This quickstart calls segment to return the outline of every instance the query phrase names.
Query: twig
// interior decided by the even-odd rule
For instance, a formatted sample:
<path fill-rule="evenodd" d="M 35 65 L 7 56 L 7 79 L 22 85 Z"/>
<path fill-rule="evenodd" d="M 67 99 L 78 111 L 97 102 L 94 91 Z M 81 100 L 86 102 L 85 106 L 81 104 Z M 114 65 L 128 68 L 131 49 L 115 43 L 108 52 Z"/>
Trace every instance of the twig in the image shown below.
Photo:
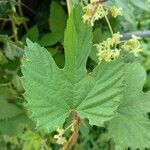
<path fill-rule="evenodd" d="M 150 30 L 146 30 L 144 31 L 139 31 L 126 33 L 122 34 L 123 35 L 122 40 L 127 40 L 132 38 L 132 35 L 135 35 L 141 37 L 150 37 Z"/>
<path fill-rule="evenodd" d="M 18 0 L 18 8 L 20 16 L 23 17 L 24 16 L 23 13 L 21 4 L 21 0 Z M 23 22 L 24 27 L 27 32 L 28 28 L 26 22 Z"/>
<path fill-rule="evenodd" d="M 9 16 L 11 21 L 12 29 L 15 41 L 18 41 L 18 33 L 16 25 L 13 20 L 11 16 Z"/>
<path fill-rule="evenodd" d="M 20 4 L 31 12 L 31 13 L 36 14 L 36 12 L 34 11 L 29 7 L 23 3 Z"/>

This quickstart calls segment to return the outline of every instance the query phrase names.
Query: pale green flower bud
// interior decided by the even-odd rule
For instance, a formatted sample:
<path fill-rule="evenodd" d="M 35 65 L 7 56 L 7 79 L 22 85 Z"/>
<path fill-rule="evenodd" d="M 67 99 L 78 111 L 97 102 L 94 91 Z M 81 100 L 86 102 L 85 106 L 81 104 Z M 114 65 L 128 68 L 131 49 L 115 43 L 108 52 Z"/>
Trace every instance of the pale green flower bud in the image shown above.
<path fill-rule="evenodd" d="M 65 137 L 63 137 L 63 135 L 65 131 L 64 129 L 58 128 L 57 130 L 58 134 L 54 135 L 54 139 L 56 139 L 57 144 L 64 145 L 67 141 Z"/>
<path fill-rule="evenodd" d="M 120 8 L 115 7 L 117 6 L 112 6 L 110 9 L 111 15 L 115 18 L 118 16 L 122 16 L 122 10 L 124 9 Z"/>
<path fill-rule="evenodd" d="M 85 13 L 82 18 L 83 18 L 83 22 L 91 25 L 92 26 L 93 26 L 95 21 L 100 19 L 104 17 L 106 15 L 108 15 L 108 11 L 106 10 L 104 13 L 104 9 L 103 11 L 101 3 L 94 3 L 97 1 L 90 1 L 92 2 L 83 8 L 85 12 Z"/>
<path fill-rule="evenodd" d="M 129 52 L 134 54 L 135 56 L 139 56 L 138 55 L 141 50 L 140 46 L 141 47 L 139 40 L 140 38 L 134 35 L 132 35 L 132 39 L 131 39 L 124 43 L 122 47 L 125 51 L 129 51 Z"/>

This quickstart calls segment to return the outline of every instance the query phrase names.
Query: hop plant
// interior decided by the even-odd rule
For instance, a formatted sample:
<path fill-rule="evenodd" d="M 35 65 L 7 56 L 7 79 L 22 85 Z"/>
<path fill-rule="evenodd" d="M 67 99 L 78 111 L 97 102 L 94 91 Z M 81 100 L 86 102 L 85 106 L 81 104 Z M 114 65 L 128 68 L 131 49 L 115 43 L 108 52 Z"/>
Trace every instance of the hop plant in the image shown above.
<path fill-rule="evenodd" d="M 112 38 L 108 38 L 107 40 L 102 42 L 103 43 L 95 44 L 96 48 L 97 47 L 99 60 L 104 60 L 108 62 L 109 62 L 118 58 L 120 54 L 120 49 L 117 49 L 116 46 L 121 43 L 121 40 L 120 40 L 122 36 L 121 36 L 119 32 L 114 34 L 113 34 Z"/>
<path fill-rule="evenodd" d="M 83 18 L 83 22 L 91 25 L 92 27 L 94 24 L 94 22 L 98 20 L 104 18 L 102 17 L 107 17 L 107 16 L 109 13 L 110 12 L 114 18 L 115 18 L 120 15 L 122 15 L 122 8 L 118 8 L 115 6 L 114 6 L 107 8 L 104 9 L 102 3 L 101 5 L 100 1 L 96 0 L 91 0 L 89 4 L 83 8 L 85 12 L 85 13 L 82 18 Z"/>
<path fill-rule="evenodd" d="M 99 3 L 94 2 L 96 1 L 92 1 L 91 3 L 84 7 L 85 14 L 83 16 L 83 22 L 86 23 L 91 24 L 89 25 L 93 26 L 95 21 L 100 19 L 104 17 L 105 15 L 105 13 L 108 14 L 108 12 L 104 12 L 102 8 L 102 5 Z"/>
<path fill-rule="evenodd" d="M 60 145 L 64 145 L 67 141 L 65 137 L 63 137 L 65 130 L 60 128 L 57 129 L 58 134 L 54 135 L 54 139 L 56 139 L 56 143 Z"/>
<path fill-rule="evenodd" d="M 119 16 L 122 16 L 122 10 L 124 9 L 120 8 L 115 7 L 117 6 L 112 6 L 111 8 L 110 6 L 110 11 L 112 16 L 115 18 Z"/>
<path fill-rule="evenodd" d="M 127 51 L 131 53 L 135 56 L 138 56 L 139 52 L 141 51 L 140 44 L 139 40 L 140 38 L 134 35 L 132 35 L 132 39 L 130 39 L 125 42 L 124 43 L 120 48 L 120 45 L 119 44 L 124 41 L 121 41 L 122 36 L 119 32 L 114 34 L 113 33 L 112 38 L 109 38 L 102 42 L 98 44 L 95 44 L 95 45 L 97 48 L 98 52 L 97 56 L 98 56 L 100 61 L 103 60 L 107 62 L 110 62 L 117 59 L 120 55 L 120 52 L 123 51 Z M 119 48 L 117 49 L 116 47 L 118 46 Z"/>
<path fill-rule="evenodd" d="M 139 40 L 140 38 L 134 35 L 132 35 L 132 39 L 129 40 L 124 43 L 122 47 L 124 50 L 134 54 L 135 56 L 139 56 L 138 55 L 141 50 L 140 46 L 141 48 Z"/>
<path fill-rule="evenodd" d="M 119 57 L 120 53 L 121 52 L 117 49 L 113 49 L 115 50 L 108 49 L 110 50 L 104 50 L 99 52 L 98 55 L 100 60 L 105 60 L 103 61 L 111 62 L 113 60 L 117 59 Z"/>

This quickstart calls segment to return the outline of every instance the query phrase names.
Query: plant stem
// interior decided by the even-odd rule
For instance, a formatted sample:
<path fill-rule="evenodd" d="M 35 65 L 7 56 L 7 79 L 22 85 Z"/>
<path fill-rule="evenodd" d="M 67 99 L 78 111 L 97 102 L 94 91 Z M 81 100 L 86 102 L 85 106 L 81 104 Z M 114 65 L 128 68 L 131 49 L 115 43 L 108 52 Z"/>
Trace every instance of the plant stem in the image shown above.
<path fill-rule="evenodd" d="M 23 13 L 21 4 L 21 0 L 18 0 L 18 8 L 20 16 L 23 17 Z M 24 27 L 27 32 L 28 28 L 26 22 L 23 22 Z"/>
<path fill-rule="evenodd" d="M 67 7 L 69 16 L 70 16 L 72 9 L 72 0 L 66 0 L 67 4 Z"/>
<path fill-rule="evenodd" d="M 62 149 L 62 150 L 66 150 L 71 149 L 74 144 L 75 146 L 75 144 L 77 141 L 79 135 L 78 131 L 79 133 L 80 125 L 80 119 L 77 115 L 76 111 L 72 111 L 72 113 L 71 111 L 72 117 L 75 123 L 74 124 L 74 131 L 68 141 L 64 146 Z"/>
<path fill-rule="evenodd" d="M 9 16 L 11 22 L 12 28 L 13 33 L 15 41 L 18 41 L 18 33 L 17 28 L 12 18 L 12 16 Z"/>
<path fill-rule="evenodd" d="M 104 16 L 108 25 L 109 29 L 111 33 L 112 36 L 113 34 L 113 30 L 110 23 L 105 11 L 102 5 L 101 4 L 101 8 L 104 14 Z"/>
<path fill-rule="evenodd" d="M 12 29 L 14 35 L 15 41 L 18 41 L 18 33 L 16 25 L 11 15 L 9 15 L 10 21 L 11 21 Z M 15 8 L 14 4 L 13 4 L 10 2 L 12 12 L 16 13 L 14 12 L 16 12 L 16 8 Z M 12 13 L 12 15 L 13 15 L 13 14 Z"/>

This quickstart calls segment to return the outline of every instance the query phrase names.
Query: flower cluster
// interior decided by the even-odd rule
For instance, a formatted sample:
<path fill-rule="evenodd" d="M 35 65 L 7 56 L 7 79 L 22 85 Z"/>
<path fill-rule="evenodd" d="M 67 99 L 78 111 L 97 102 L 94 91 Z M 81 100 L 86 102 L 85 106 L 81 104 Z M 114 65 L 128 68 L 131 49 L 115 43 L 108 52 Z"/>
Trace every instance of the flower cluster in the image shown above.
<path fill-rule="evenodd" d="M 84 7 L 85 14 L 83 16 L 83 22 L 86 23 L 91 24 L 89 25 L 93 26 L 95 21 L 100 19 L 108 15 L 110 11 L 110 13 L 111 13 L 113 17 L 118 17 L 116 16 L 122 15 L 122 11 L 121 13 L 122 9 L 120 8 L 118 8 L 114 6 L 106 9 L 106 8 L 104 9 L 102 5 L 99 1 L 100 0 L 91 0 L 91 1 L 88 5 Z"/>
<path fill-rule="evenodd" d="M 116 48 L 117 45 L 121 43 L 120 38 L 123 37 L 119 34 L 121 33 L 115 33 L 117 34 L 113 34 L 112 38 L 108 38 L 107 40 L 102 42 L 103 43 L 95 44 L 95 45 L 97 48 L 98 52 L 98 56 L 100 60 L 104 60 L 108 62 L 109 62 L 118 58 L 120 54 L 120 50 Z"/>
<path fill-rule="evenodd" d="M 138 37 L 134 35 L 132 35 L 132 39 L 129 39 L 127 42 L 126 40 L 122 46 L 118 45 L 122 43 L 121 39 L 122 35 L 121 37 L 120 33 L 115 33 L 117 34 L 113 34 L 112 38 L 109 38 L 101 43 L 97 44 L 94 45 L 97 47 L 98 52 L 97 56 L 98 55 L 100 61 L 103 60 L 108 62 L 112 61 L 116 59 L 120 56 L 120 52 L 123 51 L 127 51 L 134 54 L 136 56 L 138 56 L 139 52 L 141 51 L 140 46 L 139 37 Z M 120 48 L 117 48 L 118 47 Z"/>
<path fill-rule="evenodd" d="M 56 139 L 57 144 L 64 145 L 67 141 L 65 137 L 63 137 L 65 130 L 63 129 L 58 128 L 57 130 L 58 134 L 54 135 L 54 139 Z"/>
<path fill-rule="evenodd" d="M 83 22 L 86 23 L 91 24 L 89 25 L 93 26 L 95 21 L 100 19 L 104 17 L 105 16 L 105 12 L 106 14 L 108 13 L 103 11 L 102 9 L 102 5 L 100 3 L 96 5 L 94 2 L 92 3 L 91 3 L 84 7 L 85 13 L 83 16 Z"/>
<path fill-rule="evenodd" d="M 67 143 L 67 141 L 65 137 L 64 138 L 64 133 L 68 130 L 70 129 L 71 132 L 74 132 L 75 130 L 75 126 L 76 120 L 74 121 L 65 129 L 59 128 L 56 130 L 58 134 L 54 135 L 54 139 L 56 139 L 56 143 L 60 145 L 63 145 Z"/>
<path fill-rule="evenodd" d="M 122 46 L 122 47 L 124 50 L 134 54 L 136 56 L 138 56 L 139 52 L 141 51 L 140 44 L 139 40 L 140 38 L 134 35 L 132 35 L 132 39 L 129 40 L 125 42 Z"/>
<path fill-rule="evenodd" d="M 99 51 L 98 55 L 100 60 L 104 60 L 108 62 L 112 61 L 113 60 L 118 58 L 120 54 L 120 51 L 118 49 L 110 50 L 112 49 L 108 50 Z"/>
<path fill-rule="evenodd" d="M 112 6 L 111 8 L 110 6 L 110 11 L 112 16 L 115 18 L 118 16 L 122 16 L 122 10 L 124 9 L 120 8 L 115 7 L 117 6 Z"/>

